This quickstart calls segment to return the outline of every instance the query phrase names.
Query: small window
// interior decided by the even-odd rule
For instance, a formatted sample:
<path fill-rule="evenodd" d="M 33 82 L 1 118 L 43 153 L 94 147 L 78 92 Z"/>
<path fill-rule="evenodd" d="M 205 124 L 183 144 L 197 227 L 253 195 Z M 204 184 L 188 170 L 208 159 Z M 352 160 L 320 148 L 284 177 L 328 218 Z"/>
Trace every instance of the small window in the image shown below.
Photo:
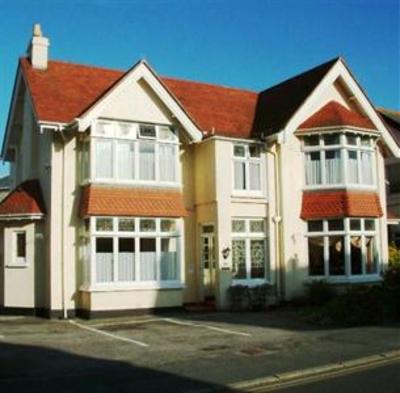
<path fill-rule="evenodd" d="M 251 158 L 259 158 L 261 155 L 261 151 L 259 146 L 254 145 L 250 145 L 249 148 L 249 154 Z"/>
<path fill-rule="evenodd" d="M 205 233 L 214 233 L 214 225 L 206 225 L 202 226 L 202 232 Z"/>
<path fill-rule="evenodd" d="M 259 233 L 263 233 L 264 231 L 264 220 L 251 220 L 250 223 L 250 232 Z"/>
<path fill-rule="evenodd" d="M 143 232 L 155 232 L 156 230 L 156 223 L 154 219 L 141 219 L 140 222 L 140 231 Z"/>
<path fill-rule="evenodd" d="M 318 146 L 320 142 L 319 141 L 319 136 L 317 135 L 311 135 L 313 136 L 308 136 L 304 138 L 304 142 L 305 146 Z"/>
<path fill-rule="evenodd" d="M 325 135 L 324 138 L 324 144 L 327 145 L 336 145 L 340 144 L 340 135 L 336 134 L 334 135 Z"/>
<path fill-rule="evenodd" d="M 96 126 L 95 134 L 98 136 L 112 137 L 114 133 L 114 130 L 113 123 L 102 121 L 101 121 L 97 123 Z"/>
<path fill-rule="evenodd" d="M 351 219 L 350 222 L 350 230 L 354 231 L 358 231 L 361 230 L 361 221 L 358 219 Z"/>
<path fill-rule="evenodd" d="M 371 138 L 368 136 L 362 136 L 361 139 L 361 145 L 364 146 L 371 146 Z"/>
<path fill-rule="evenodd" d="M 111 231 L 113 230 L 113 219 L 111 218 L 97 218 L 96 221 L 96 230 L 100 232 Z"/>
<path fill-rule="evenodd" d="M 156 129 L 154 125 L 152 125 L 140 124 L 139 129 L 139 136 L 142 138 L 156 138 Z"/>
<path fill-rule="evenodd" d="M 346 136 L 347 144 L 350 145 L 355 145 L 353 146 L 357 145 L 357 136 L 355 135 L 348 135 Z"/>
<path fill-rule="evenodd" d="M 308 224 L 308 231 L 311 232 L 322 232 L 323 230 L 323 221 L 309 221 Z"/>
<path fill-rule="evenodd" d="M 375 221 L 370 219 L 366 219 L 365 222 L 365 230 L 368 231 L 374 231 L 375 229 Z"/>
<path fill-rule="evenodd" d="M 328 227 L 329 231 L 342 231 L 344 228 L 343 220 L 329 220 L 328 223 Z"/>
<path fill-rule="evenodd" d="M 124 232 L 134 232 L 135 230 L 135 220 L 130 218 L 120 218 L 118 224 L 118 230 Z"/>
<path fill-rule="evenodd" d="M 234 148 L 234 156 L 237 157 L 245 157 L 245 146 L 239 145 L 235 145 Z"/>
<path fill-rule="evenodd" d="M 125 138 L 134 139 L 136 136 L 136 128 L 134 124 L 122 122 L 118 122 L 120 123 L 117 123 L 117 136 L 121 138 Z"/>
<path fill-rule="evenodd" d="M 16 250 L 15 251 L 16 259 L 16 263 L 26 263 L 26 232 L 24 231 L 22 232 L 18 232 L 14 235 L 16 235 L 15 242 L 16 242 L 15 246 Z"/>
<path fill-rule="evenodd" d="M 167 126 L 159 126 L 159 138 L 160 140 L 169 141 L 175 141 L 176 139 L 176 135 L 174 131 L 171 127 Z"/>
<path fill-rule="evenodd" d="M 165 220 L 161 220 L 161 232 L 175 232 L 176 230 L 176 220 L 170 219 L 163 219 Z"/>
<path fill-rule="evenodd" d="M 245 232 L 245 220 L 232 220 L 232 232 L 238 233 L 243 232 Z"/>

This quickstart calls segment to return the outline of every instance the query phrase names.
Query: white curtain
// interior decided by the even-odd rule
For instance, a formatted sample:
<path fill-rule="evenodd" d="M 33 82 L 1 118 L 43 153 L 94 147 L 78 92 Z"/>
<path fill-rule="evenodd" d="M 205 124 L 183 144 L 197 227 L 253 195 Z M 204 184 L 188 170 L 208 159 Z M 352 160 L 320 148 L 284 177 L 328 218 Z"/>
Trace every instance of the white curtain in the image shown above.
<path fill-rule="evenodd" d="M 135 254 L 132 252 L 119 252 L 118 257 L 118 276 L 119 281 L 134 281 L 135 279 Z"/>
<path fill-rule="evenodd" d="M 314 153 L 308 153 L 307 156 L 306 170 L 307 184 L 311 185 L 316 184 L 321 184 L 321 162 L 320 155 L 319 151 Z"/>
<path fill-rule="evenodd" d="M 326 180 L 326 184 L 335 184 L 341 182 L 341 156 L 339 150 L 330 150 L 325 152 L 325 160 Z"/>
<path fill-rule="evenodd" d="M 110 252 L 96 252 L 96 282 L 100 283 L 105 282 L 109 282 L 113 281 L 113 255 L 112 251 Z"/>
<path fill-rule="evenodd" d="M 161 280 L 178 280 L 178 275 L 177 252 L 177 240 L 173 238 L 167 238 L 165 239 L 161 239 L 161 254 L 160 258 L 161 276 Z"/>
<path fill-rule="evenodd" d="M 245 162 L 241 161 L 235 161 L 234 164 L 234 188 L 237 190 L 244 190 L 245 188 Z"/>
<path fill-rule="evenodd" d="M 113 178 L 113 164 L 112 145 L 112 141 L 106 140 L 96 140 L 95 143 L 96 165 L 96 178 L 104 179 Z"/>
<path fill-rule="evenodd" d="M 358 165 L 357 152 L 355 151 L 348 151 L 348 160 L 347 164 L 348 172 L 348 182 L 351 183 L 358 183 Z"/>
<path fill-rule="evenodd" d="M 373 184 L 372 167 L 372 154 L 369 152 L 361 152 L 361 160 L 362 176 L 362 180 L 363 184 L 365 184 L 369 185 Z"/>
<path fill-rule="evenodd" d="M 154 143 L 148 142 L 140 142 L 139 147 L 139 155 L 140 177 L 141 180 L 155 180 L 155 147 Z"/>
<path fill-rule="evenodd" d="M 176 149 L 174 145 L 166 144 L 159 144 L 159 159 L 160 181 L 167 181 L 171 182 L 175 181 L 175 164 L 176 160 L 175 155 L 175 149 Z"/>
<path fill-rule="evenodd" d="M 249 174 L 250 190 L 261 190 L 261 163 L 257 162 L 250 162 L 249 165 Z"/>
<path fill-rule="evenodd" d="M 154 281 L 157 279 L 156 268 L 157 262 L 156 257 L 156 253 L 155 251 L 153 252 L 140 252 L 140 269 L 141 281 Z"/>
<path fill-rule="evenodd" d="M 118 178 L 126 180 L 134 180 L 134 147 L 135 147 L 133 142 L 118 142 L 117 147 L 118 172 Z"/>

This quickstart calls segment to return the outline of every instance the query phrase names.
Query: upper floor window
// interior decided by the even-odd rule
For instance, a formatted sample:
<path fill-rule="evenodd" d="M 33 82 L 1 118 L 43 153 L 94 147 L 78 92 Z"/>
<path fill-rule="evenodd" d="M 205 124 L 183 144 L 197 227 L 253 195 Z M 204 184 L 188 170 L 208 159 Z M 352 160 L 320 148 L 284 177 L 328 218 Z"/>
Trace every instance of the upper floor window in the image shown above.
<path fill-rule="evenodd" d="M 400 163 L 398 162 L 396 163 L 389 163 L 387 166 L 387 177 L 389 188 L 389 194 L 396 194 L 400 193 L 400 175 L 399 177 L 400 169 Z"/>
<path fill-rule="evenodd" d="M 234 164 L 234 191 L 242 191 L 261 192 L 262 188 L 262 170 L 261 151 L 260 146 L 256 145 L 234 144 L 233 148 Z"/>
<path fill-rule="evenodd" d="M 306 186 L 352 185 L 371 186 L 375 185 L 373 168 L 374 156 L 374 142 L 373 138 L 367 135 L 345 134 L 308 135 L 304 139 L 303 148 L 305 153 L 306 169 Z"/>
<path fill-rule="evenodd" d="M 122 122 L 98 121 L 92 130 L 91 145 L 91 156 L 90 163 L 92 179 L 102 181 L 135 182 L 153 182 L 178 183 L 178 151 L 179 147 L 178 138 L 175 130 L 168 126 Z"/>

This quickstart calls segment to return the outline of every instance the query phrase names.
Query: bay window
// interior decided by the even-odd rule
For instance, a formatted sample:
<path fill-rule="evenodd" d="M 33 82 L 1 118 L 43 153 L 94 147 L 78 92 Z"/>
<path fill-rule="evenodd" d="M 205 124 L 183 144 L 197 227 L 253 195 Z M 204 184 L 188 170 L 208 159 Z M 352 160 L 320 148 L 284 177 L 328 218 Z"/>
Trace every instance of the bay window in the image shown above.
<path fill-rule="evenodd" d="M 261 193 L 262 187 L 262 171 L 261 150 L 258 145 L 233 144 L 233 155 L 234 159 L 233 163 L 234 181 L 234 191 L 256 192 Z"/>
<path fill-rule="evenodd" d="M 180 282 L 180 259 L 179 254 L 181 238 L 180 220 L 165 218 L 144 218 L 92 217 L 90 223 L 91 247 L 92 251 L 90 260 L 91 284 L 129 284 L 167 282 Z"/>
<path fill-rule="evenodd" d="M 374 275 L 378 275 L 378 261 L 377 232 L 377 222 L 375 219 L 359 218 L 346 218 L 344 219 L 339 219 L 308 221 L 308 249 L 309 271 L 309 276 L 328 277 L 352 277 Z"/>
<path fill-rule="evenodd" d="M 265 225 L 265 220 L 261 218 L 248 219 L 238 218 L 234 218 L 231 223 L 232 227 L 232 271 L 234 280 L 266 280 L 269 272 L 267 242 L 266 230 Z"/>
<path fill-rule="evenodd" d="M 345 185 L 374 186 L 374 149 L 373 145 L 374 141 L 373 137 L 353 134 L 336 134 L 314 135 L 304 137 L 303 146 L 305 157 L 305 161 L 306 183 L 307 187 L 317 187 Z"/>
<path fill-rule="evenodd" d="M 90 162 L 83 160 L 82 165 L 90 165 L 90 175 L 86 168 L 81 169 L 83 173 L 89 175 L 91 179 L 95 181 L 129 183 L 164 183 L 175 184 L 179 182 L 179 164 L 178 160 L 179 142 L 175 131 L 169 126 L 110 121 L 98 121 L 92 128 L 90 143 Z M 88 150 L 84 145 L 83 151 Z"/>

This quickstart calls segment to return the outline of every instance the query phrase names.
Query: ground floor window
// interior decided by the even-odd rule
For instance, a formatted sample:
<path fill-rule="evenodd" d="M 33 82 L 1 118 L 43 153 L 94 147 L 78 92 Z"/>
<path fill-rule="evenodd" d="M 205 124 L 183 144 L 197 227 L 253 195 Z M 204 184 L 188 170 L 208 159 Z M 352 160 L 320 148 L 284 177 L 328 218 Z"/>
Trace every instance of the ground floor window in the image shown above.
<path fill-rule="evenodd" d="M 378 274 L 378 248 L 377 243 L 378 239 L 376 227 L 377 223 L 375 219 L 359 218 L 347 218 L 343 219 L 308 221 L 308 242 L 309 276 L 358 276 L 374 274 Z"/>
<path fill-rule="evenodd" d="M 266 280 L 268 273 L 268 264 L 267 240 L 265 224 L 265 219 L 261 218 L 244 219 L 242 218 L 234 218 L 231 223 L 232 227 L 232 267 L 233 279 L 238 280 L 261 279 Z"/>
<path fill-rule="evenodd" d="M 90 224 L 91 248 L 91 258 L 92 282 L 98 283 L 129 282 L 145 282 L 180 281 L 180 261 L 179 254 L 181 239 L 180 220 L 167 218 L 138 218 L 92 217 Z"/>

